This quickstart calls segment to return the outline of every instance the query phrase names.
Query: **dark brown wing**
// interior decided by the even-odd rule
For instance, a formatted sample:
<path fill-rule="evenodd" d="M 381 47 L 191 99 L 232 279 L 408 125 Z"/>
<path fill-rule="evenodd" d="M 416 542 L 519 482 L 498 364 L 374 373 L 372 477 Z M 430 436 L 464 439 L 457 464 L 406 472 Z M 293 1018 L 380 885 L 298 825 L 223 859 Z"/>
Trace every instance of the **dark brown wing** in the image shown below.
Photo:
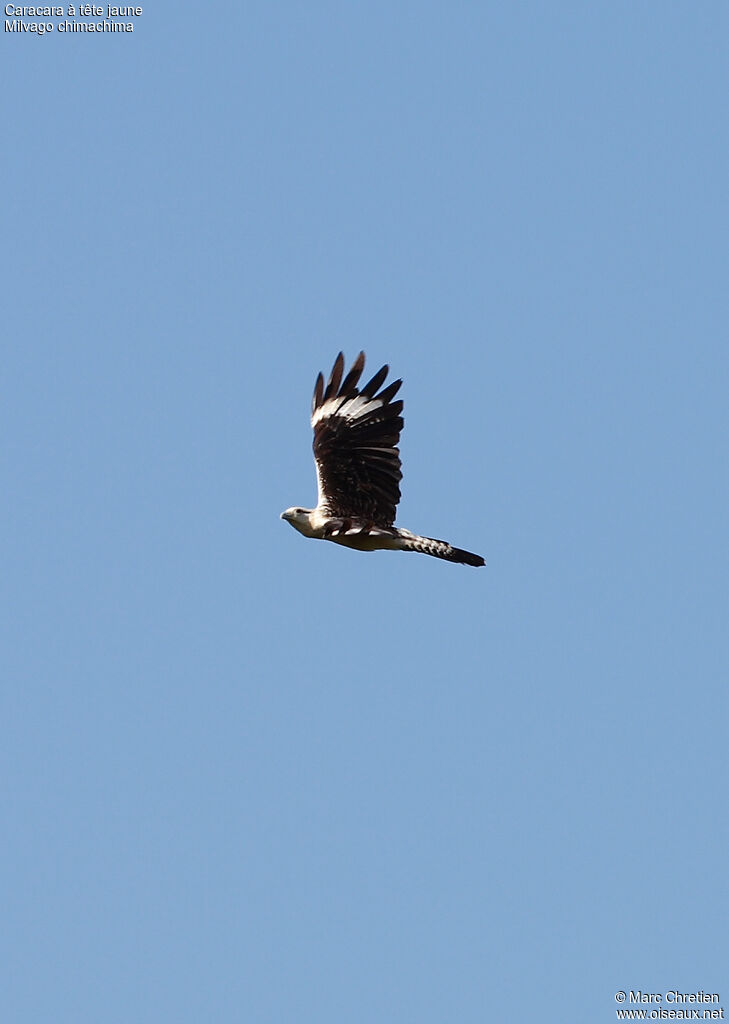
<path fill-rule="evenodd" d="M 339 353 L 325 389 L 323 374 L 319 374 L 315 387 L 312 410 L 313 444 L 319 488 L 318 507 L 332 516 L 362 519 L 379 526 L 392 526 L 400 496 L 399 482 L 402 476 L 398 445 L 403 424 L 401 400 L 392 401 L 403 381 L 397 380 L 378 392 L 387 377 L 389 367 L 384 365 L 361 390 L 357 385 L 364 369 L 365 357 L 362 351 L 343 381 L 344 357 Z"/>

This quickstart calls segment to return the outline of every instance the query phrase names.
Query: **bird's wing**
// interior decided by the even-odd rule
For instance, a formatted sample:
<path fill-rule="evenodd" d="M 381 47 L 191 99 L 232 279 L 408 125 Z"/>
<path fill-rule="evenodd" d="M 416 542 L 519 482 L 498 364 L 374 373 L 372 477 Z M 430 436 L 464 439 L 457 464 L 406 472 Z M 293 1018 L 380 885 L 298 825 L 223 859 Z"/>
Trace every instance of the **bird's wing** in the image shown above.
<path fill-rule="evenodd" d="M 364 369 L 365 357 L 362 351 L 343 380 L 344 356 L 338 355 L 326 386 L 321 372 L 317 377 L 312 406 L 313 447 L 319 488 L 318 509 L 332 516 L 363 518 L 379 526 L 392 526 L 400 494 L 399 482 L 402 476 L 398 445 L 403 423 L 403 400 L 392 401 L 403 381 L 396 380 L 377 393 L 386 379 L 389 367 L 384 365 L 361 390 L 357 385 Z"/>

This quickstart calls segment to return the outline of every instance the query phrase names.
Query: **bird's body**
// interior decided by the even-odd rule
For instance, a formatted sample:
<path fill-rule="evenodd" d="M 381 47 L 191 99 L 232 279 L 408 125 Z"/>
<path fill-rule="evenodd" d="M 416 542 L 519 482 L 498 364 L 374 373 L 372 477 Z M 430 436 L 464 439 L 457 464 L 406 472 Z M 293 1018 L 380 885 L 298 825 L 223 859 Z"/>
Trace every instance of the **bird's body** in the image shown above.
<path fill-rule="evenodd" d="M 325 388 L 322 373 L 317 378 L 313 401 L 311 422 L 314 430 L 314 449 L 318 486 L 318 504 L 314 510 L 291 507 L 281 517 L 306 537 L 327 540 L 362 551 L 387 550 L 417 551 L 450 561 L 477 566 L 486 564 L 481 556 L 454 547 L 446 542 L 417 535 L 394 525 L 402 475 L 398 444 L 403 425 L 401 400 L 392 401 L 403 381 L 397 380 L 380 391 L 389 369 L 386 365 L 360 390 L 357 386 L 366 360 L 361 352 L 343 381 L 344 359 L 340 352 Z"/>

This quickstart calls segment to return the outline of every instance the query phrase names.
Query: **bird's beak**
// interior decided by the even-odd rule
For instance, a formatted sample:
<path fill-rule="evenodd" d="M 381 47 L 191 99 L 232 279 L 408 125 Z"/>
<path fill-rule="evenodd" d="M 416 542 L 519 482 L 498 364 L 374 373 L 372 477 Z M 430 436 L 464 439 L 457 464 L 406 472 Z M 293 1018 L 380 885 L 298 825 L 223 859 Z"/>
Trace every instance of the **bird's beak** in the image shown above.
<path fill-rule="evenodd" d="M 288 517 L 286 512 L 285 511 L 280 514 L 280 519 L 285 520 L 285 521 L 288 520 L 289 517 Z"/>

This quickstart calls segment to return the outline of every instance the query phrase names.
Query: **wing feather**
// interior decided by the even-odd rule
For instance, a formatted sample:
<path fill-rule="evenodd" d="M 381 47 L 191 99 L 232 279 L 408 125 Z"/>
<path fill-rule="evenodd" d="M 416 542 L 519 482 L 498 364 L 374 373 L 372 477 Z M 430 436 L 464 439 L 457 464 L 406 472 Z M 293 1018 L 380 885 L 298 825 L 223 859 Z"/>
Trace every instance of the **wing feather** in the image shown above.
<path fill-rule="evenodd" d="M 361 393 L 369 397 L 374 396 L 376 392 L 386 378 L 389 371 L 389 366 L 385 364 L 362 389 Z"/>
<path fill-rule="evenodd" d="M 365 356 L 364 352 L 360 352 L 352 367 L 341 386 L 341 393 L 345 395 L 354 389 L 358 382 L 364 369 L 365 361 Z"/>
<path fill-rule="evenodd" d="M 391 401 L 403 382 L 397 379 L 377 394 L 389 371 L 389 366 L 382 367 L 360 391 L 357 386 L 365 365 L 365 356 L 361 351 L 343 382 L 344 362 L 342 353 L 338 355 L 325 390 L 323 374 L 317 377 L 312 408 L 313 444 L 319 488 L 318 509 L 333 517 L 363 519 L 383 528 L 393 525 L 400 496 L 401 465 L 398 445 L 403 423 L 403 400 Z"/>
<path fill-rule="evenodd" d="M 340 351 L 333 366 L 324 396 L 325 401 L 337 394 L 341 382 L 344 365 L 344 360 L 343 353 Z"/>
<path fill-rule="evenodd" d="M 324 381 L 322 373 L 320 372 L 316 380 L 312 406 L 312 416 L 317 408 L 322 404 L 324 389 Z"/>
<path fill-rule="evenodd" d="M 394 396 L 399 390 L 402 384 L 402 380 L 398 379 L 388 385 L 387 388 L 383 389 L 378 397 L 385 403 L 389 403 Z"/>

